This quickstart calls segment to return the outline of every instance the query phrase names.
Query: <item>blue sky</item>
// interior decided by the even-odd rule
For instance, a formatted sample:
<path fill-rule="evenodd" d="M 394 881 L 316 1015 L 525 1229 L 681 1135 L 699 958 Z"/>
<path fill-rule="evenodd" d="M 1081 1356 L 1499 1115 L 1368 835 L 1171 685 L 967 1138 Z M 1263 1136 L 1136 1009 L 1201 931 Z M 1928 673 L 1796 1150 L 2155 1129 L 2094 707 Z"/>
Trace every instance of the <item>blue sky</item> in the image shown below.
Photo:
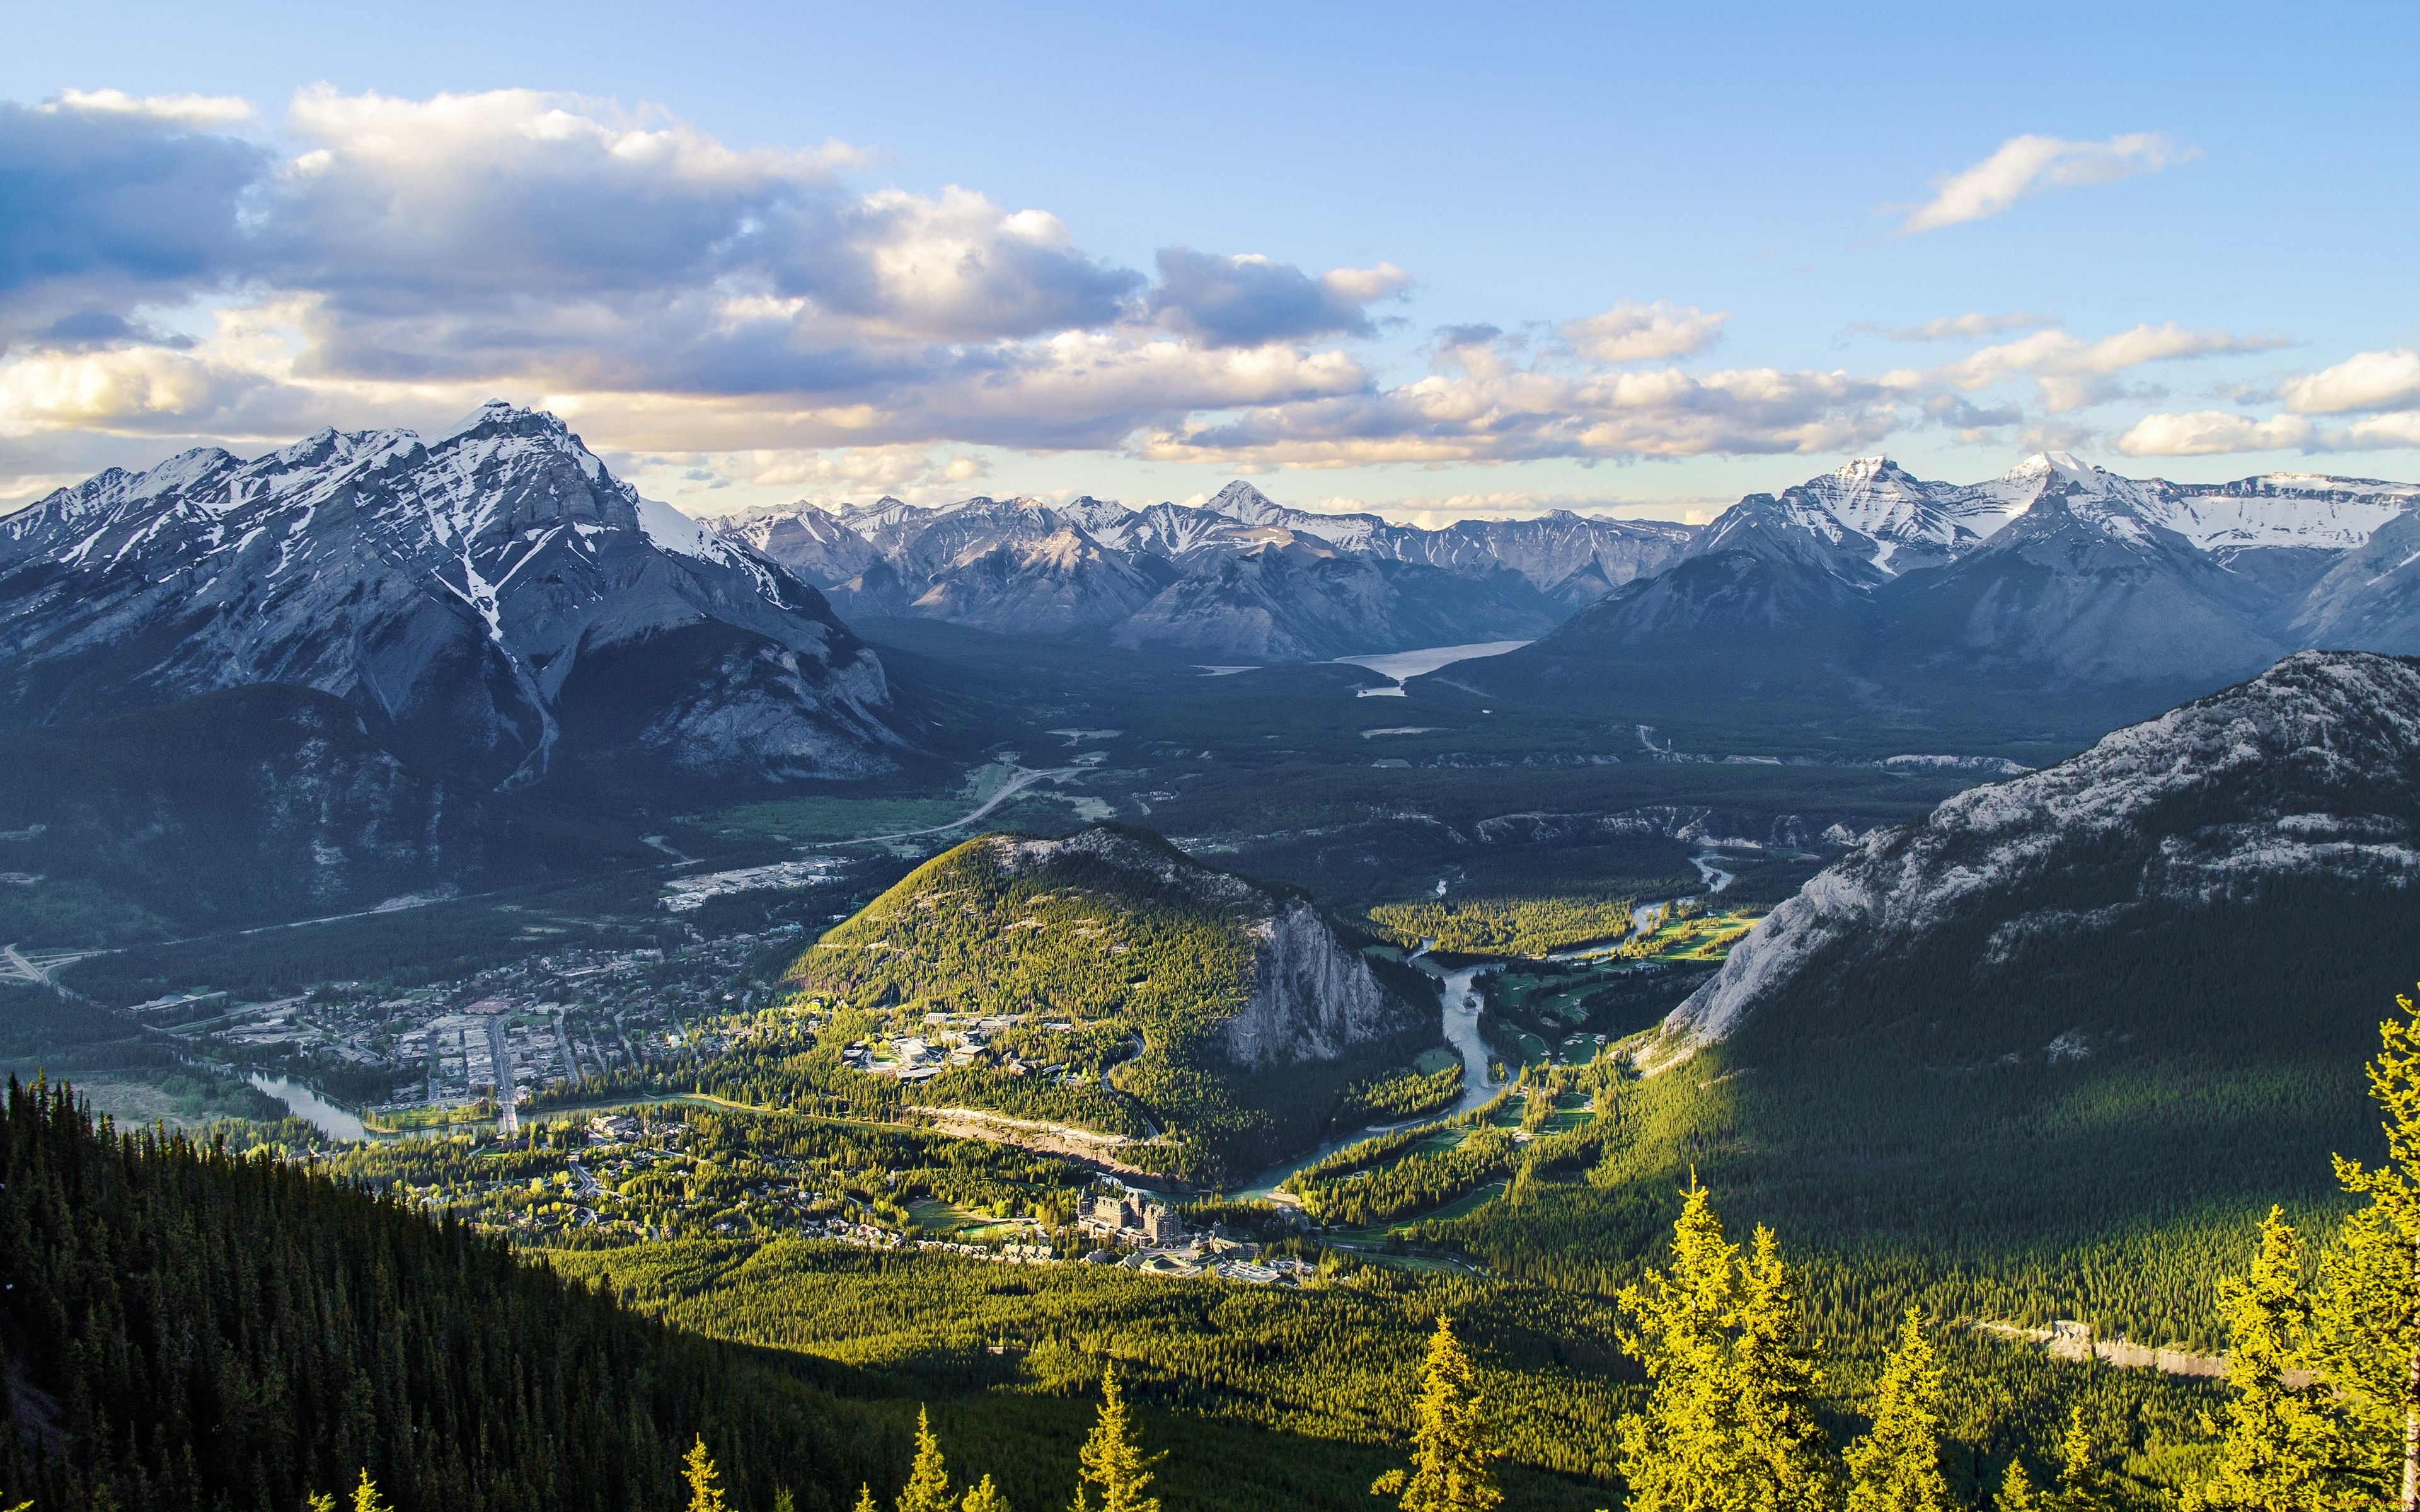
<path fill-rule="evenodd" d="M 697 511 L 784 500 L 1056 492 L 1182 500 L 1241 474 L 1289 502 L 1373 505 L 1404 518 L 1573 506 L 1687 517 L 1878 450 L 1930 476 L 1978 478 L 2052 444 L 2133 473 L 2211 479 L 2278 469 L 2420 478 L 2420 305 L 2410 275 L 2420 153 L 2404 76 L 2420 26 L 2412 8 L 1951 8 L 1283 7 L 1159 8 L 415 6 L 402 22 L 363 7 L 11 8 L 0 115 L 0 504 L 207 440 L 254 452 L 320 425 L 438 424 L 486 393 L 555 406 L 646 491 Z"/>

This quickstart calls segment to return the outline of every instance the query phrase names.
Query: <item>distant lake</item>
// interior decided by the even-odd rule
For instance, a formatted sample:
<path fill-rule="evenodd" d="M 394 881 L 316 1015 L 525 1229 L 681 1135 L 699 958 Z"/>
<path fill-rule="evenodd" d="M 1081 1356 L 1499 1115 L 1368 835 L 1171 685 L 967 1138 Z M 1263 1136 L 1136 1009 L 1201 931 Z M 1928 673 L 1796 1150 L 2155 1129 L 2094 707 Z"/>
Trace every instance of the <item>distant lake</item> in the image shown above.
<path fill-rule="evenodd" d="M 311 1122 L 330 1137 L 341 1141 L 360 1141 L 367 1136 L 365 1125 L 357 1116 L 323 1099 L 310 1088 L 283 1077 L 272 1078 L 255 1072 L 249 1078 L 254 1087 L 285 1103 L 292 1115 Z"/>
<path fill-rule="evenodd" d="M 1359 665 L 1397 682 L 1432 672 L 1458 661 L 1504 655 L 1531 643 L 1527 639 L 1417 649 L 1400 652 L 1351 656 L 1335 658 L 1338 663 Z"/>

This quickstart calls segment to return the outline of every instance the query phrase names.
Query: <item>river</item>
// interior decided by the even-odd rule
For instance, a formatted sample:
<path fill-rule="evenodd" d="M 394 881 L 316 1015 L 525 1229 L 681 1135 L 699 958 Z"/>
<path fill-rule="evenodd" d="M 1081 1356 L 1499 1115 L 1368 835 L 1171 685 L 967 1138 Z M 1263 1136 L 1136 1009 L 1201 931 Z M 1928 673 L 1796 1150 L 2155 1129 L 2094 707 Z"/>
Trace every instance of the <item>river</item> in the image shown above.
<path fill-rule="evenodd" d="M 291 1114 L 312 1123 L 332 1138 L 341 1141 L 359 1141 L 368 1136 L 365 1126 L 359 1117 L 325 1100 L 308 1087 L 283 1077 L 270 1077 L 256 1072 L 248 1078 L 256 1088 L 285 1103 Z"/>
<path fill-rule="evenodd" d="M 1445 1037 L 1464 1059 L 1465 1088 L 1460 1099 L 1443 1113 L 1390 1123 L 1368 1125 L 1322 1143 L 1310 1153 L 1287 1161 L 1255 1177 L 1248 1187 L 1233 1196 L 1246 1200 L 1265 1198 L 1296 1172 L 1356 1142 L 1407 1128 L 1445 1123 L 1485 1103 L 1502 1088 L 1491 1072 L 1492 1055 L 1478 1026 L 1481 997 L 1476 986 L 1477 977 L 1493 966 L 1476 966 L 1447 972 L 1414 955 L 1413 964 L 1441 979 L 1443 985 L 1442 1026 Z"/>

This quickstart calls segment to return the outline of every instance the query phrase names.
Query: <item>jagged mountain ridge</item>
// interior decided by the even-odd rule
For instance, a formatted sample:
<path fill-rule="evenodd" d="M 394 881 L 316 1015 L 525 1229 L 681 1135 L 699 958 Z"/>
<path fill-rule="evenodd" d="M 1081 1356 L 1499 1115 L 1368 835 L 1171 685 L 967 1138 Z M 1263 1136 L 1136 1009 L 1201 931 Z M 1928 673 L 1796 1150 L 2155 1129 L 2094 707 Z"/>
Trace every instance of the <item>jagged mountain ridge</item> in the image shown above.
<path fill-rule="evenodd" d="M 2390 548 L 2410 534 L 2420 486 L 2283 473 L 2211 486 L 2126 479 L 2064 454 L 2045 454 L 1981 485 L 1923 483 L 1881 458 L 1866 458 L 1777 495 L 1750 495 L 1698 533 L 1675 565 L 1621 587 L 1529 648 L 1488 665 L 1497 687 L 1623 691 L 1627 666 L 1694 671 L 1710 691 L 1936 706 L 1947 698 L 2140 687 L 2152 707 L 2253 672 L 2292 651 L 2320 646 L 2420 653 L 2420 622 L 2402 607 L 2420 594 L 2419 552 Z"/>
<path fill-rule="evenodd" d="M 1714 977 L 1671 1014 L 1650 1058 L 1664 1065 L 1735 1035 L 1754 1016 L 1835 993 L 1838 982 L 1891 974 L 1912 960 L 1962 975 L 2042 972 L 2082 935 L 2105 936 L 2163 912 L 2194 915 L 2255 903 L 2266 888 L 2308 884 L 2397 897 L 2420 913 L 2420 661 L 2371 654 L 2304 652 L 2285 659 L 2257 678 L 2111 734 L 2067 763 L 1952 796 L 1921 823 L 1870 835 L 1755 927 Z"/>
<path fill-rule="evenodd" d="M 1283 507 L 1239 480 L 1198 506 L 1162 502 L 1137 509 L 1086 496 L 1063 504 L 981 497 L 926 508 L 890 499 L 834 512 L 805 504 L 728 519 L 719 528 L 824 588 L 843 615 L 915 615 L 1010 633 L 1101 635 L 1121 644 L 1237 661 L 1280 661 L 1542 634 L 1576 605 L 1671 558 L 1689 535 L 1685 527 L 1556 515 L 1539 520 L 1468 521 L 1436 532 L 1388 523 L 1375 516 L 1320 514 Z"/>
<path fill-rule="evenodd" d="M 776 563 L 623 485 L 553 416 L 496 402 L 427 439 L 406 430 L 326 431 L 247 462 L 215 448 L 186 453 L 139 474 L 112 470 L 0 521 L 0 723 L 30 727 L 158 705 L 215 689 L 274 682 L 317 688 L 351 703 L 381 743 L 415 765 L 487 786 L 526 786 L 577 764 L 595 777 L 659 770 L 671 776 L 752 779 L 861 775 L 890 767 L 902 742 L 882 718 L 891 696 L 878 659 L 833 616 L 821 595 Z"/>
<path fill-rule="evenodd" d="M 1285 507 L 1238 479 L 1198 505 L 979 499 L 923 507 L 893 499 L 831 511 L 806 503 L 724 521 L 721 528 L 825 587 L 844 613 L 912 614 L 1022 633 L 1087 633 L 1226 659 L 1280 660 L 1537 633 L 1568 617 L 1575 645 L 1542 647 L 1539 658 L 1582 657 L 1547 678 L 1586 676 L 1592 653 L 1699 638 L 1748 650 L 1761 636 L 1790 664 L 1874 656 L 1904 619 L 1893 656 L 1916 671 L 2014 670 L 2046 682 L 2242 673 L 2307 640 L 2294 626 L 2374 625 L 2398 620 L 2408 561 L 2330 587 L 2324 603 L 2304 602 L 2333 567 L 2420 502 L 2420 486 L 2287 472 L 2209 486 L 2127 479 L 2061 453 L 2034 455 L 1998 478 L 1971 486 L 1920 480 L 1885 457 L 1863 457 L 1775 495 L 1750 495 L 1703 528 L 1553 513 L 1528 520 L 1464 520 L 1438 530 Z M 1435 570 L 1373 585 L 1349 574 L 1296 576 L 1278 608 L 1233 563 L 1276 546 Z M 2146 631 L 2174 653 L 2139 655 L 2125 637 Z M 2081 622 L 2085 630 L 2036 640 L 2035 629 Z"/>

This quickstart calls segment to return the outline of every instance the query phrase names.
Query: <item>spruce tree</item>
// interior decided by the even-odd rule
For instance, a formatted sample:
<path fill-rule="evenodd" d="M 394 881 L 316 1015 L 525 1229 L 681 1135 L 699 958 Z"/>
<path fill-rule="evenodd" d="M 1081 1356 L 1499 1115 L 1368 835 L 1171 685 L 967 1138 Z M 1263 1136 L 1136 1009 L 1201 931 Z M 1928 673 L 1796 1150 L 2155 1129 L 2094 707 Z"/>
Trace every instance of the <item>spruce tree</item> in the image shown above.
<path fill-rule="evenodd" d="M 954 1512 L 954 1505 L 943 1456 L 930 1428 L 928 1412 L 921 1406 L 915 1439 L 915 1452 L 909 1477 L 895 1504 L 896 1512 Z"/>
<path fill-rule="evenodd" d="M 1100 1512 L 1161 1512 L 1158 1499 L 1142 1494 L 1153 1478 L 1152 1468 L 1161 1457 L 1144 1455 L 1135 1438 L 1113 1364 L 1103 1371 L 1103 1401 L 1093 1431 L 1079 1451 L 1079 1482 L 1075 1505 L 1080 1512 L 1088 1507 L 1087 1487 L 1100 1488 Z"/>
<path fill-rule="evenodd" d="M 1746 1505 L 1745 1489 L 1752 1483 L 1739 1453 L 1725 1327 L 1734 1307 L 1738 1252 L 1725 1238 L 1708 1194 L 1693 1175 L 1671 1242 L 1669 1273 L 1649 1271 L 1644 1283 L 1623 1288 L 1618 1305 L 1637 1324 L 1620 1337 L 1623 1351 L 1640 1362 L 1650 1378 L 1651 1393 L 1645 1411 L 1625 1415 L 1617 1425 L 1618 1466 L 1630 1489 L 1629 1512 L 1691 1512 Z"/>
<path fill-rule="evenodd" d="M 1411 1467 L 1383 1475 L 1372 1487 L 1373 1495 L 1397 1495 L 1401 1512 L 1485 1512 L 1502 1501 L 1490 1462 L 1495 1457 L 1484 1404 L 1472 1365 L 1452 1332 L 1450 1318 L 1440 1315 L 1430 1341 L 1416 1413 Z"/>
<path fill-rule="evenodd" d="M 986 1473 L 967 1493 L 962 1504 L 961 1512 L 1011 1512 L 1010 1505 L 1002 1493 L 998 1490 L 990 1475 Z"/>
<path fill-rule="evenodd" d="M 2312 1512 L 2330 1504 L 2344 1454 L 2339 1426 L 2330 1408 L 2330 1389 L 2306 1374 L 2313 1308 L 2304 1290 L 2301 1240 L 2274 1206 L 2260 1226 L 2260 1244 L 2249 1274 L 2222 1280 L 2217 1300 L 2229 1335 L 2228 1383 L 2236 1395 L 2228 1405 L 2218 1461 L 2207 1479 L 2190 1489 L 2183 1504 L 2189 1512 Z M 2304 1384 L 2288 1385 L 2291 1371 L 2304 1371 Z M 2205 1417 L 2205 1431 L 2217 1430 Z"/>
<path fill-rule="evenodd" d="M 2012 1458 L 2004 1474 L 2001 1486 L 1993 1500 L 1992 1512 L 2042 1512 L 2042 1504 L 2022 1461 Z"/>
<path fill-rule="evenodd" d="M 2072 1406 L 2061 1444 L 2061 1463 L 2057 1491 L 2048 1502 L 2049 1512 L 2117 1512 L 2119 1505 L 2113 1477 L 2100 1459 L 2093 1435 L 2086 1424 L 2083 1406 Z"/>
<path fill-rule="evenodd" d="M 2357 1444 L 2367 1447 L 2357 1471 L 2377 1489 L 2396 1487 L 2402 1512 L 2420 1512 L 2420 1020 L 2414 1020 L 2412 998 L 2397 995 L 2404 1018 L 2381 1023 L 2381 1052 L 2367 1068 L 2370 1095 L 2381 1111 L 2388 1147 L 2387 1164 L 2372 1168 L 2338 1155 L 2335 1170 L 2345 1191 L 2368 1196 L 2368 1206 L 2347 1218 L 2326 1269 L 2327 1283 L 2315 1322 L 2329 1384 L 2343 1394 L 2346 1415 Z"/>
<path fill-rule="evenodd" d="M 700 1434 L 684 1458 L 683 1475 L 691 1494 L 687 1512 L 727 1512 L 723 1493 L 717 1484 L 717 1471 Z"/>
<path fill-rule="evenodd" d="M 1846 1457 L 1851 1480 L 1846 1512 L 1948 1512 L 1952 1505 L 1947 1483 L 1941 1467 L 1943 1373 L 1931 1342 L 1924 1336 L 1920 1309 L 1911 1306 L 1903 1317 L 1896 1347 L 1886 1363 L 1874 1403 L 1872 1425 L 1868 1434 L 1850 1448 Z"/>
<path fill-rule="evenodd" d="M 1760 1225 L 1739 1279 L 1738 1301 L 1730 1317 L 1734 1331 L 1730 1365 L 1741 1460 L 1756 1477 L 1756 1504 L 1774 1512 L 1823 1512 L 1835 1501 L 1828 1438 L 1814 1415 L 1814 1398 L 1823 1382 L 1820 1347 L 1805 1342 L 1805 1304 L 1798 1273 L 1781 1258 L 1776 1235 Z"/>

